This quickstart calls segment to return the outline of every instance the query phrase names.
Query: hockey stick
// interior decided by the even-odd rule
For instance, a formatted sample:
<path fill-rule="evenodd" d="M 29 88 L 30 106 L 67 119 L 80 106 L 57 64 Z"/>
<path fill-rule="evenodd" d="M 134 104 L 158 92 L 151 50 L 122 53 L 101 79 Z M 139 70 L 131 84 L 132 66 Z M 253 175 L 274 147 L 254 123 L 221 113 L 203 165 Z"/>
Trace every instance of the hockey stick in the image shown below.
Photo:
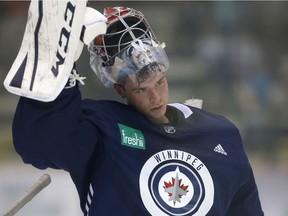
<path fill-rule="evenodd" d="M 51 180 L 50 176 L 47 174 L 43 174 L 24 194 L 15 201 L 11 207 L 7 209 L 4 213 L 0 214 L 0 216 L 12 216 L 15 214 L 25 205 L 33 198 L 42 190 L 47 186 L 50 184 Z"/>

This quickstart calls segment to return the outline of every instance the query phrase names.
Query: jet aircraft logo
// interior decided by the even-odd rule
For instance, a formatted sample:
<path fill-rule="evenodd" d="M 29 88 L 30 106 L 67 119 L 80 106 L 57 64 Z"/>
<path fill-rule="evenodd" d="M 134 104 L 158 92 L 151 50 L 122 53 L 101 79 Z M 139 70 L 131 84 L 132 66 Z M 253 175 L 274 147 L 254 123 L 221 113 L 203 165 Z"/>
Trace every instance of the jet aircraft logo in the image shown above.
<path fill-rule="evenodd" d="M 172 201 L 174 204 L 175 207 L 176 202 L 182 203 L 181 202 L 180 198 L 181 199 L 183 195 L 186 195 L 188 191 L 187 188 L 190 186 L 184 186 L 186 185 L 182 184 L 181 185 L 182 179 L 179 179 L 179 167 L 177 167 L 177 169 L 175 171 L 175 178 L 172 177 L 172 181 L 170 182 L 168 182 L 164 181 L 164 186 L 165 192 L 167 192 L 170 198 L 169 197 L 169 201 Z"/>

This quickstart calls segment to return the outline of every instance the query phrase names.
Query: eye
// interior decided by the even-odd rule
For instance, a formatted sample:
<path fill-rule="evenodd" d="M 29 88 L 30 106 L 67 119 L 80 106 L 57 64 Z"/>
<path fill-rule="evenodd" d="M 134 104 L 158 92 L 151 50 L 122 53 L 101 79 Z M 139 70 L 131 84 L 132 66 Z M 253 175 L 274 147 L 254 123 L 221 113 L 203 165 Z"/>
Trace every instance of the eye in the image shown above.
<path fill-rule="evenodd" d="M 136 92 L 138 93 L 142 93 L 146 92 L 147 89 L 145 88 L 139 88 L 139 90 L 138 88 Z"/>
<path fill-rule="evenodd" d="M 155 84 L 155 86 L 159 86 L 164 83 L 165 78 L 164 78 L 160 80 Z"/>
<path fill-rule="evenodd" d="M 157 82 L 155 86 L 158 86 L 162 84 L 164 82 L 160 81 L 158 82 Z"/>

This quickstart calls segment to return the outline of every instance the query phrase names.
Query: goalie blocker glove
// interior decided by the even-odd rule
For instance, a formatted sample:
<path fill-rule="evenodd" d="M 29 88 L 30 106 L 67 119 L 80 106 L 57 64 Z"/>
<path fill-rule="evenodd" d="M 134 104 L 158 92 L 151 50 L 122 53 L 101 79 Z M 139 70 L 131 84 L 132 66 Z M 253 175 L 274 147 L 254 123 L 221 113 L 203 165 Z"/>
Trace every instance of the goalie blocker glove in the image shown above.
<path fill-rule="evenodd" d="M 79 0 L 65 0 L 59 1 L 53 0 L 45 1 L 40 1 L 32 0 L 30 4 L 28 18 L 22 43 L 18 54 L 12 66 L 5 79 L 4 84 L 5 88 L 10 92 L 14 94 L 33 99 L 46 102 L 53 101 L 60 94 L 67 82 L 71 74 L 75 61 L 80 57 L 84 44 L 88 44 L 95 36 L 106 33 L 106 17 L 99 12 L 91 8 L 86 7 L 87 1 Z"/>

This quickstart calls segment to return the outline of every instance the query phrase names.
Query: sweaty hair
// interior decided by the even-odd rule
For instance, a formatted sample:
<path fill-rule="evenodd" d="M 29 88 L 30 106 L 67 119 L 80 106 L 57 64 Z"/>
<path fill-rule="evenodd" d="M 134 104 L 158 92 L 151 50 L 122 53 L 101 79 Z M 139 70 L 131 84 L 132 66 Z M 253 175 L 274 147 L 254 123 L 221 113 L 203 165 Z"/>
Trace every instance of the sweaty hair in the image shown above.
<path fill-rule="evenodd" d="M 136 80 L 139 84 L 143 82 L 152 74 L 159 73 L 159 72 L 161 73 L 162 72 L 160 68 L 159 69 L 159 64 L 156 62 L 154 62 L 145 66 L 135 74 L 137 75 L 135 76 L 137 80 Z"/>

